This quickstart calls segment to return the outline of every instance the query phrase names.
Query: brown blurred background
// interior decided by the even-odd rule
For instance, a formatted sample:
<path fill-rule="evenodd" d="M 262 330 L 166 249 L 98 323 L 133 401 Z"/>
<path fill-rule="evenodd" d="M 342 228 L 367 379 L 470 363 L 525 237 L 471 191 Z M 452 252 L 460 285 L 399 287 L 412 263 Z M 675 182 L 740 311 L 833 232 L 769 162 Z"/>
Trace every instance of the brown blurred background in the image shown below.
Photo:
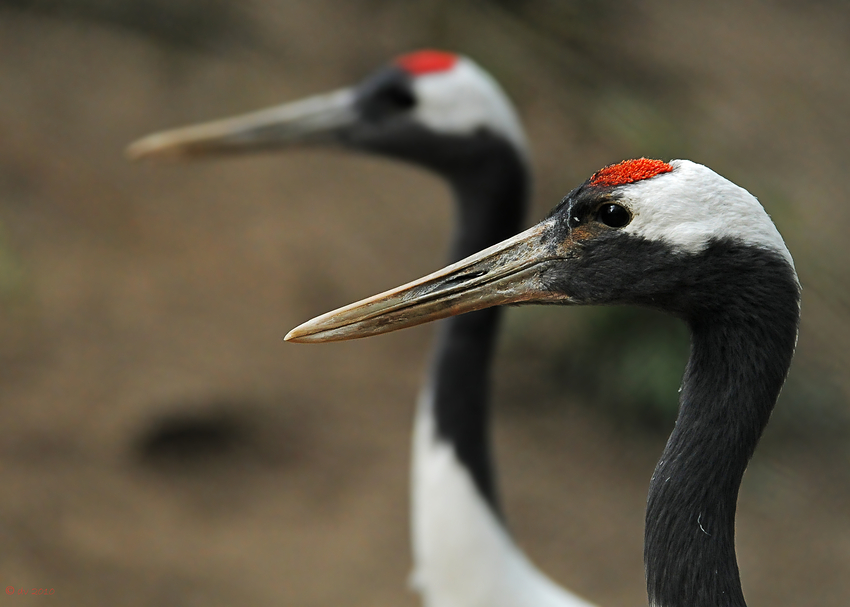
<path fill-rule="evenodd" d="M 0 596 L 2 605 L 417 605 L 404 583 L 409 569 L 407 475 L 413 405 L 432 329 L 424 327 L 365 341 L 319 346 L 284 345 L 282 334 L 312 316 L 441 266 L 452 216 L 449 192 L 437 178 L 409 166 L 356 154 L 310 151 L 184 165 L 129 164 L 121 151 L 131 140 L 152 131 L 233 114 L 354 83 L 395 54 L 424 46 L 467 52 L 500 80 L 519 108 L 533 146 L 536 192 L 529 223 L 536 221 L 567 192 L 603 165 L 636 156 L 687 158 L 706 164 L 759 196 L 787 240 L 805 290 L 798 354 L 770 428 L 745 477 L 739 506 L 738 549 L 745 593 L 752 605 L 850 605 L 850 267 L 848 153 L 850 138 L 850 8 L 841 2 L 460 0 L 393 2 L 386 0 L 0 0 L 0 588 L 56 588 L 50 597 Z M 521 545 L 555 579 L 603 606 L 645 605 L 642 565 L 643 510 L 648 479 L 675 416 L 676 390 L 688 347 L 682 326 L 653 314 L 618 310 L 510 309 L 496 369 L 496 446 L 508 518 Z"/>

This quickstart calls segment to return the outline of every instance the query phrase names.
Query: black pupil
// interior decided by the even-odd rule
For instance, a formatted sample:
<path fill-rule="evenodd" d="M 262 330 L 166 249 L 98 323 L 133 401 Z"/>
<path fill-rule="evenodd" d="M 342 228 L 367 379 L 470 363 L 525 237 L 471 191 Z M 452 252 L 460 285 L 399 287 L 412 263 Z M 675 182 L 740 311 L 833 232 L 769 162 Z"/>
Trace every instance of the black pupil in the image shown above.
<path fill-rule="evenodd" d="M 599 213 L 600 220 L 607 226 L 617 228 L 622 227 L 628 224 L 630 220 L 630 216 L 627 210 L 622 206 L 615 204 L 606 204 L 601 207 Z"/>

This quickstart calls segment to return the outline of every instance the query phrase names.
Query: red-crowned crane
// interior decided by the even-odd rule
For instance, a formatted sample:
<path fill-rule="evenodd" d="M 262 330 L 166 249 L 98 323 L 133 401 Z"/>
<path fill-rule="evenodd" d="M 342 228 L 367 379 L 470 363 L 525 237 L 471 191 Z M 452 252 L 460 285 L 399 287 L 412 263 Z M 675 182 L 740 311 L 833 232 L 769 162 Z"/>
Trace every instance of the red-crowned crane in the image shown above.
<path fill-rule="evenodd" d="M 742 476 L 762 434 L 789 369 L 796 342 L 800 313 L 800 288 L 791 255 L 770 218 L 754 196 L 704 166 L 685 160 L 662 161 L 637 159 L 606 167 L 567 195 L 545 220 L 528 230 L 417 281 L 326 314 L 295 328 L 286 338 L 291 341 L 318 342 L 369 336 L 496 305 L 536 303 L 577 304 L 633 304 L 662 310 L 684 319 L 691 331 L 691 353 L 682 383 L 678 420 L 651 478 L 646 516 L 644 559 L 651 607 L 745 607 L 735 552 L 734 531 L 737 498 Z"/>
<path fill-rule="evenodd" d="M 530 185 L 528 150 L 523 130 L 511 104 L 494 79 L 467 57 L 437 51 L 421 51 L 400 57 L 356 86 L 238 117 L 151 135 L 133 144 L 128 150 L 131 157 L 162 156 L 186 157 L 283 148 L 295 144 L 327 144 L 385 155 L 430 169 L 448 181 L 456 197 L 457 221 L 450 256 L 455 261 L 516 233 L 521 227 Z M 492 309 L 442 323 L 432 355 L 431 368 L 419 398 L 413 438 L 412 501 L 413 582 L 428 607 L 591 607 L 588 603 L 555 584 L 532 565 L 505 529 L 499 507 L 489 440 L 489 371 L 501 311 Z"/>

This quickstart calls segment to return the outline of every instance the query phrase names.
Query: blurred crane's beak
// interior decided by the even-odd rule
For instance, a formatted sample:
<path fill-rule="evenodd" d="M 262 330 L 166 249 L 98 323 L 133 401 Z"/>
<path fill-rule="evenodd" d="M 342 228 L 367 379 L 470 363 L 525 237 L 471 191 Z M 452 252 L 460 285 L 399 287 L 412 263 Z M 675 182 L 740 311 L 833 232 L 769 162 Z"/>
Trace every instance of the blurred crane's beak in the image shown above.
<path fill-rule="evenodd" d="M 464 313 L 499 305 L 538 302 L 570 303 L 570 296 L 547 288 L 546 273 L 571 256 L 572 244 L 557 243 L 551 236 L 555 221 L 547 220 L 520 234 L 427 276 L 397 288 L 325 314 L 296 327 L 286 335 L 285 340 L 297 342 L 322 342 L 355 339 L 389 332 Z"/>
<path fill-rule="evenodd" d="M 127 149 L 127 154 L 132 160 L 151 157 L 181 159 L 210 155 L 220 155 L 270 149 L 295 144 L 329 143 L 335 140 L 340 130 L 356 121 L 355 96 L 353 89 L 348 88 L 329 93 L 234 117 L 152 134 L 133 143 Z"/>

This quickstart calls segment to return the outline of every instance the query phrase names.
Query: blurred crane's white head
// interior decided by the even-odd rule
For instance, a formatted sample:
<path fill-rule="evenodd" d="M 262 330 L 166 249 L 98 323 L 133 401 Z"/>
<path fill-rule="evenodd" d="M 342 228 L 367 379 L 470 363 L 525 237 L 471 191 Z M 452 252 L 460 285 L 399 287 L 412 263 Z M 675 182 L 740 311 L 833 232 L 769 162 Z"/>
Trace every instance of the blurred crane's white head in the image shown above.
<path fill-rule="evenodd" d="M 486 130 L 505 138 L 521 150 L 527 149 L 526 139 L 514 108 L 501 88 L 492 76 L 467 57 L 444 52 L 425 50 L 396 58 L 395 65 L 411 76 L 411 84 L 416 103 L 411 112 L 412 118 L 433 131 L 452 135 L 469 136 L 480 130 Z"/>

